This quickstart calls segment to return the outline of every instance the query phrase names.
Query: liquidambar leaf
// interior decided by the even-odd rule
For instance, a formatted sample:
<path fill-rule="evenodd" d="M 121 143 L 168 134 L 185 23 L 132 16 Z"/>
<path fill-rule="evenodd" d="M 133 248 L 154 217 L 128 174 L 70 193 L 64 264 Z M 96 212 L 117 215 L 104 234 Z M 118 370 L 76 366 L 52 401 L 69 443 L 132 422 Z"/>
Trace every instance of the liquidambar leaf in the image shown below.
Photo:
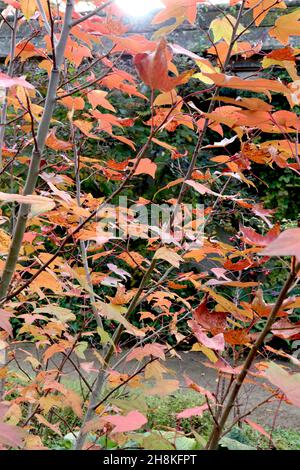
<path fill-rule="evenodd" d="M 260 255 L 267 256 L 295 256 L 300 260 L 300 228 L 292 228 L 294 229 L 289 229 L 283 232 L 260 253 Z"/>
<path fill-rule="evenodd" d="M 21 86 L 25 88 L 34 89 L 34 86 L 29 83 L 22 77 L 11 77 L 3 73 L 0 73 L 0 87 L 6 88 L 10 88 L 14 86 Z"/>
<path fill-rule="evenodd" d="M 31 195 L 8 194 L 6 193 L 0 192 L 0 201 L 11 202 L 17 202 L 21 204 L 26 204 L 31 205 L 31 215 L 38 215 L 45 212 L 49 211 L 55 207 L 55 203 L 52 199 L 41 196 Z"/>
<path fill-rule="evenodd" d="M 112 432 L 112 434 L 123 432 L 133 431 L 141 428 L 145 424 L 147 423 L 147 418 L 143 414 L 138 411 L 130 411 L 127 415 L 123 416 L 117 416 L 109 415 L 105 417 L 105 421 L 106 421 L 114 425 L 115 427 Z"/>
<path fill-rule="evenodd" d="M 296 373 L 292 374 L 287 371 L 282 367 L 274 363 L 269 363 L 269 366 L 265 373 L 266 378 L 274 385 L 280 389 L 286 396 L 295 406 L 300 407 L 300 373 Z"/>
<path fill-rule="evenodd" d="M 156 252 L 154 256 L 154 259 L 163 259 L 167 261 L 172 265 L 177 268 L 179 268 L 180 264 L 183 260 L 181 256 L 179 255 L 174 251 L 170 249 L 165 247 L 160 247 Z"/>
<path fill-rule="evenodd" d="M 146 334 L 142 331 L 135 327 L 126 319 L 124 315 L 127 310 L 125 307 L 118 305 L 111 304 L 111 303 L 98 302 L 94 305 L 100 310 L 100 314 L 111 320 L 117 321 L 117 322 L 122 324 L 126 330 L 135 336 L 143 336 Z"/>
<path fill-rule="evenodd" d="M 184 418 L 189 418 L 195 416 L 201 417 L 204 411 L 208 409 L 208 405 L 205 403 L 204 405 L 186 409 L 183 411 L 177 414 L 177 418 L 179 419 Z"/>
<path fill-rule="evenodd" d="M 157 49 L 153 52 L 149 53 L 142 53 L 136 54 L 134 61 L 137 70 L 144 83 L 153 89 L 158 89 L 165 92 L 170 91 L 176 86 L 187 82 L 193 73 L 193 71 L 187 71 L 176 77 L 170 77 L 168 73 L 169 67 L 169 61 L 172 55 L 171 50 L 168 49 L 166 41 L 163 38 L 158 45 Z"/>

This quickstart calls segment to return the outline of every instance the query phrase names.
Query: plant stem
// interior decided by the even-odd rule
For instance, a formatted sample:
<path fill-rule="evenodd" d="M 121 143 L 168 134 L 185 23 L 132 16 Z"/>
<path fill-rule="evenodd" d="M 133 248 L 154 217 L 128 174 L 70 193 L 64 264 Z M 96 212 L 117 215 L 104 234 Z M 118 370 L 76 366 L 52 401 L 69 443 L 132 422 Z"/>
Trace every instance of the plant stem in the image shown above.
<path fill-rule="evenodd" d="M 15 11 L 13 26 L 11 31 L 10 52 L 10 58 L 8 70 L 8 76 L 12 77 L 13 73 L 14 60 L 15 56 L 16 38 L 17 28 L 18 24 L 18 10 Z M 7 88 L 5 94 L 3 101 L 0 120 L 0 171 L 3 165 L 2 158 L 4 140 L 6 123 L 7 105 Z"/>
<path fill-rule="evenodd" d="M 104 364 L 103 369 L 99 372 L 90 397 L 88 408 L 80 429 L 76 444 L 76 450 L 80 450 L 83 448 L 86 438 L 85 426 L 92 418 L 94 414 L 103 386 L 105 378 L 107 367 L 109 364 L 114 351 L 114 345 L 118 343 L 119 340 L 124 329 L 123 325 L 120 323 L 114 334 L 112 340 L 112 344 L 109 345 L 105 353 L 104 358 Z M 129 317 L 135 308 L 145 286 L 155 267 L 156 259 L 152 258 L 152 261 L 147 271 L 145 272 L 138 290 L 132 300 L 130 304 L 126 313 L 126 319 Z"/>
<path fill-rule="evenodd" d="M 242 385 L 256 356 L 258 350 L 262 345 L 271 328 L 284 301 L 290 289 L 296 280 L 298 271 L 300 270 L 300 262 L 290 274 L 283 287 L 263 329 L 251 349 L 244 363 L 241 371 L 237 377 L 222 414 L 218 424 L 214 426 L 209 442 L 208 449 L 211 450 L 215 450 L 218 448 L 218 444 L 223 432 L 224 427 L 231 411 L 237 398 Z"/>
<path fill-rule="evenodd" d="M 34 192 L 38 178 L 41 159 L 56 102 L 56 94 L 59 82 L 59 70 L 63 63 L 65 50 L 71 27 L 71 22 L 74 3 L 74 0 L 67 0 L 64 22 L 60 38 L 56 48 L 56 68 L 52 68 L 51 74 L 48 87 L 45 105 L 42 117 L 38 127 L 36 140 L 37 144 L 37 149 L 33 149 L 29 168 L 25 185 L 23 192 L 24 195 L 30 195 Z M 0 299 L 6 296 L 11 280 L 14 274 L 29 214 L 30 208 L 30 204 L 21 204 L 20 206 L 12 241 L 0 284 Z"/>

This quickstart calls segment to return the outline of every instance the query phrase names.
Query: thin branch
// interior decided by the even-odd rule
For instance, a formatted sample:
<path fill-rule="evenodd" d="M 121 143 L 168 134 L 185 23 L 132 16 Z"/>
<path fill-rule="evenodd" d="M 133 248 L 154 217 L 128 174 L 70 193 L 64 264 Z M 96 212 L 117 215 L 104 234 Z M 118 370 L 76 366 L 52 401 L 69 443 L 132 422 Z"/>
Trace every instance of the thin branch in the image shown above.
<path fill-rule="evenodd" d="M 111 0 L 106 3 L 92 11 L 82 16 L 76 20 L 75 20 L 71 23 L 71 27 L 72 27 L 76 26 L 92 17 L 96 15 L 109 6 L 115 1 L 113 0 Z"/>
<path fill-rule="evenodd" d="M 219 429 L 215 426 L 212 432 L 209 446 L 209 450 L 215 450 L 218 446 L 219 441 L 223 430 L 240 390 L 259 349 L 262 345 L 267 335 L 268 335 L 280 309 L 290 289 L 297 278 L 298 271 L 300 270 L 300 262 L 290 274 L 281 291 L 273 308 L 263 329 L 251 349 L 244 363 L 241 371 L 238 375 L 222 414 L 219 423 Z"/>
<path fill-rule="evenodd" d="M 7 74 L 11 77 L 13 74 L 13 69 L 15 57 L 16 39 L 17 30 L 18 24 L 18 10 L 15 11 L 13 26 L 11 34 L 10 47 L 10 54 L 9 58 L 10 58 L 8 70 Z M 6 88 L 4 100 L 2 106 L 0 121 L 1 126 L 0 127 L 0 171 L 2 168 L 2 156 L 5 133 L 6 120 L 7 114 L 7 90 Z"/>
<path fill-rule="evenodd" d="M 39 173 L 40 163 L 51 121 L 56 102 L 55 99 L 59 81 L 59 69 L 63 63 L 65 50 L 70 30 L 70 23 L 72 16 L 74 0 L 67 0 L 64 22 L 60 38 L 56 48 L 56 56 L 57 68 L 52 68 L 43 115 L 39 124 L 36 138 L 37 142 L 38 152 L 33 149 L 26 181 L 23 193 L 25 195 L 32 195 L 35 189 Z M 10 247 L 0 284 L 0 299 L 4 298 L 8 291 L 11 280 L 14 274 L 18 258 L 20 251 L 24 233 L 26 228 L 26 224 L 30 210 L 30 204 L 21 204 L 19 211 L 12 242 Z"/>

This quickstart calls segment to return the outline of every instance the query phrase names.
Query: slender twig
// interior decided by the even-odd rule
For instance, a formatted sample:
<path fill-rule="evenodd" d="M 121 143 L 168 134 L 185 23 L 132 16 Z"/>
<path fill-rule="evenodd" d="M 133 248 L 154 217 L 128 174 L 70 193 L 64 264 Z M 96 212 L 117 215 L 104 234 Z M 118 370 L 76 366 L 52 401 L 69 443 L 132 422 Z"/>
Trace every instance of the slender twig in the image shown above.
<path fill-rule="evenodd" d="M 115 1 L 113 0 L 109 0 L 108 2 L 97 8 L 89 13 L 86 14 L 75 20 L 71 23 L 71 27 L 72 27 L 76 26 L 92 17 L 97 15 L 103 10 L 109 6 Z"/>
<path fill-rule="evenodd" d="M 13 69 L 15 57 L 16 42 L 16 38 L 18 23 L 18 9 L 15 12 L 13 25 L 11 34 L 10 47 L 9 65 L 8 70 L 8 75 L 11 76 L 13 75 Z M 5 97 L 3 101 L 1 112 L 0 123 L 1 124 L 0 129 L 0 171 L 2 168 L 2 158 L 3 148 L 5 133 L 6 120 L 7 110 L 7 89 L 5 92 Z"/>
<path fill-rule="evenodd" d="M 217 447 L 223 430 L 240 390 L 259 349 L 262 345 L 267 335 L 268 335 L 280 309 L 290 289 L 293 285 L 297 277 L 297 274 L 300 269 L 300 262 L 290 274 L 282 289 L 263 329 L 254 344 L 250 350 L 241 370 L 236 379 L 236 380 L 220 418 L 218 428 L 215 426 L 212 432 L 209 446 L 209 450 L 215 450 Z"/>
<path fill-rule="evenodd" d="M 68 37 L 70 32 L 70 23 L 72 16 L 74 0 L 67 0 L 64 22 L 60 38 L 56 48 L 56 62 L 57 68 L 52 68 L 43 115 L 39 124 L 36 138 L 37 140 L 38 152 L 34 147 L 32 154 L 29 168 L 23 193 L 25 195 L 32 195 L 35 189 L 38 177 L 41 158 L 44 149 L 45 143 L 56 102 L 55 99 L 59 81 L 59 69 L 62 65 L 64 60 L 64 55 Z M 0 286 L 0 299 L 5 297 L 9 288 L 10 283 L 15 271 L 16 266 L 30 210 L 30 204 L 21 204 L 19 210 L 13 238 L 2 275 Z"/>

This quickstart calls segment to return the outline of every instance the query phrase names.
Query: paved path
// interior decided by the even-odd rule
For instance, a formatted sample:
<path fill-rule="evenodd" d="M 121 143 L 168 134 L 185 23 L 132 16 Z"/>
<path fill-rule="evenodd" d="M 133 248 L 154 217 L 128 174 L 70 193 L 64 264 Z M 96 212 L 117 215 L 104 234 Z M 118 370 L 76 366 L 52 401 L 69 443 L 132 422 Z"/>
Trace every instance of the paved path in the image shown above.
<path fill-rule="evenodd" d="M 167 359 L 164 365 L 175 373 L 169 377 L 178 379 L 182 388 L 186 387 L 184 375 L 186 375 L 198 384 L 212 391 L 216 390 L 216 383 L 217 375 L 215 370 L 204 365 L 205 359 L 202 353 L 194 352 L 185 353 L 180 351 L 181 360 L 175 357 Z M 263 426 L 272 426 L 274 418 L 274 414 L 278 413 L 276 420 L 276 427 L 291 428 L 300 431 L 300 408 L 295 407 L 282 402 L 278 411 L 278 400 L 261 406 L 250 418 Z M 266 390 L 256 385 L 250 380 L 243 387 L 240 394 L 239 399 L 240 412 L 243 413 L 265 399 L 269 394 Z M 26 351 L 35 354 L 34 348 L 30 343 L 22 344 L 18 344 L 17 358 L 19 362 L 26 371 L 30 372 L 30 365 L 23 361 L 26 356 Z M 72 364 L 68 361 L 63 370 L 66 380 L 77 380 L 77 374 Z M 132 372 L 138 363 L 135 360 L 128 363 L 123 362 L 118 369 L 121 372 Z M 86 353 L 86 362 L 94 361 L 97 368 L 97 362 L 92 351 L 88 350 Z M 61 353 L 53 356 L 55 364 L 59 364 L 62 357 Z M 89 382 L 92 383 L 96 373 L 91 373 L 85 376 Z M 79 359 L 73 355 L 72 358 L 76 363 Z M 288 365 L 286 362 L 281 365 Z"/>

